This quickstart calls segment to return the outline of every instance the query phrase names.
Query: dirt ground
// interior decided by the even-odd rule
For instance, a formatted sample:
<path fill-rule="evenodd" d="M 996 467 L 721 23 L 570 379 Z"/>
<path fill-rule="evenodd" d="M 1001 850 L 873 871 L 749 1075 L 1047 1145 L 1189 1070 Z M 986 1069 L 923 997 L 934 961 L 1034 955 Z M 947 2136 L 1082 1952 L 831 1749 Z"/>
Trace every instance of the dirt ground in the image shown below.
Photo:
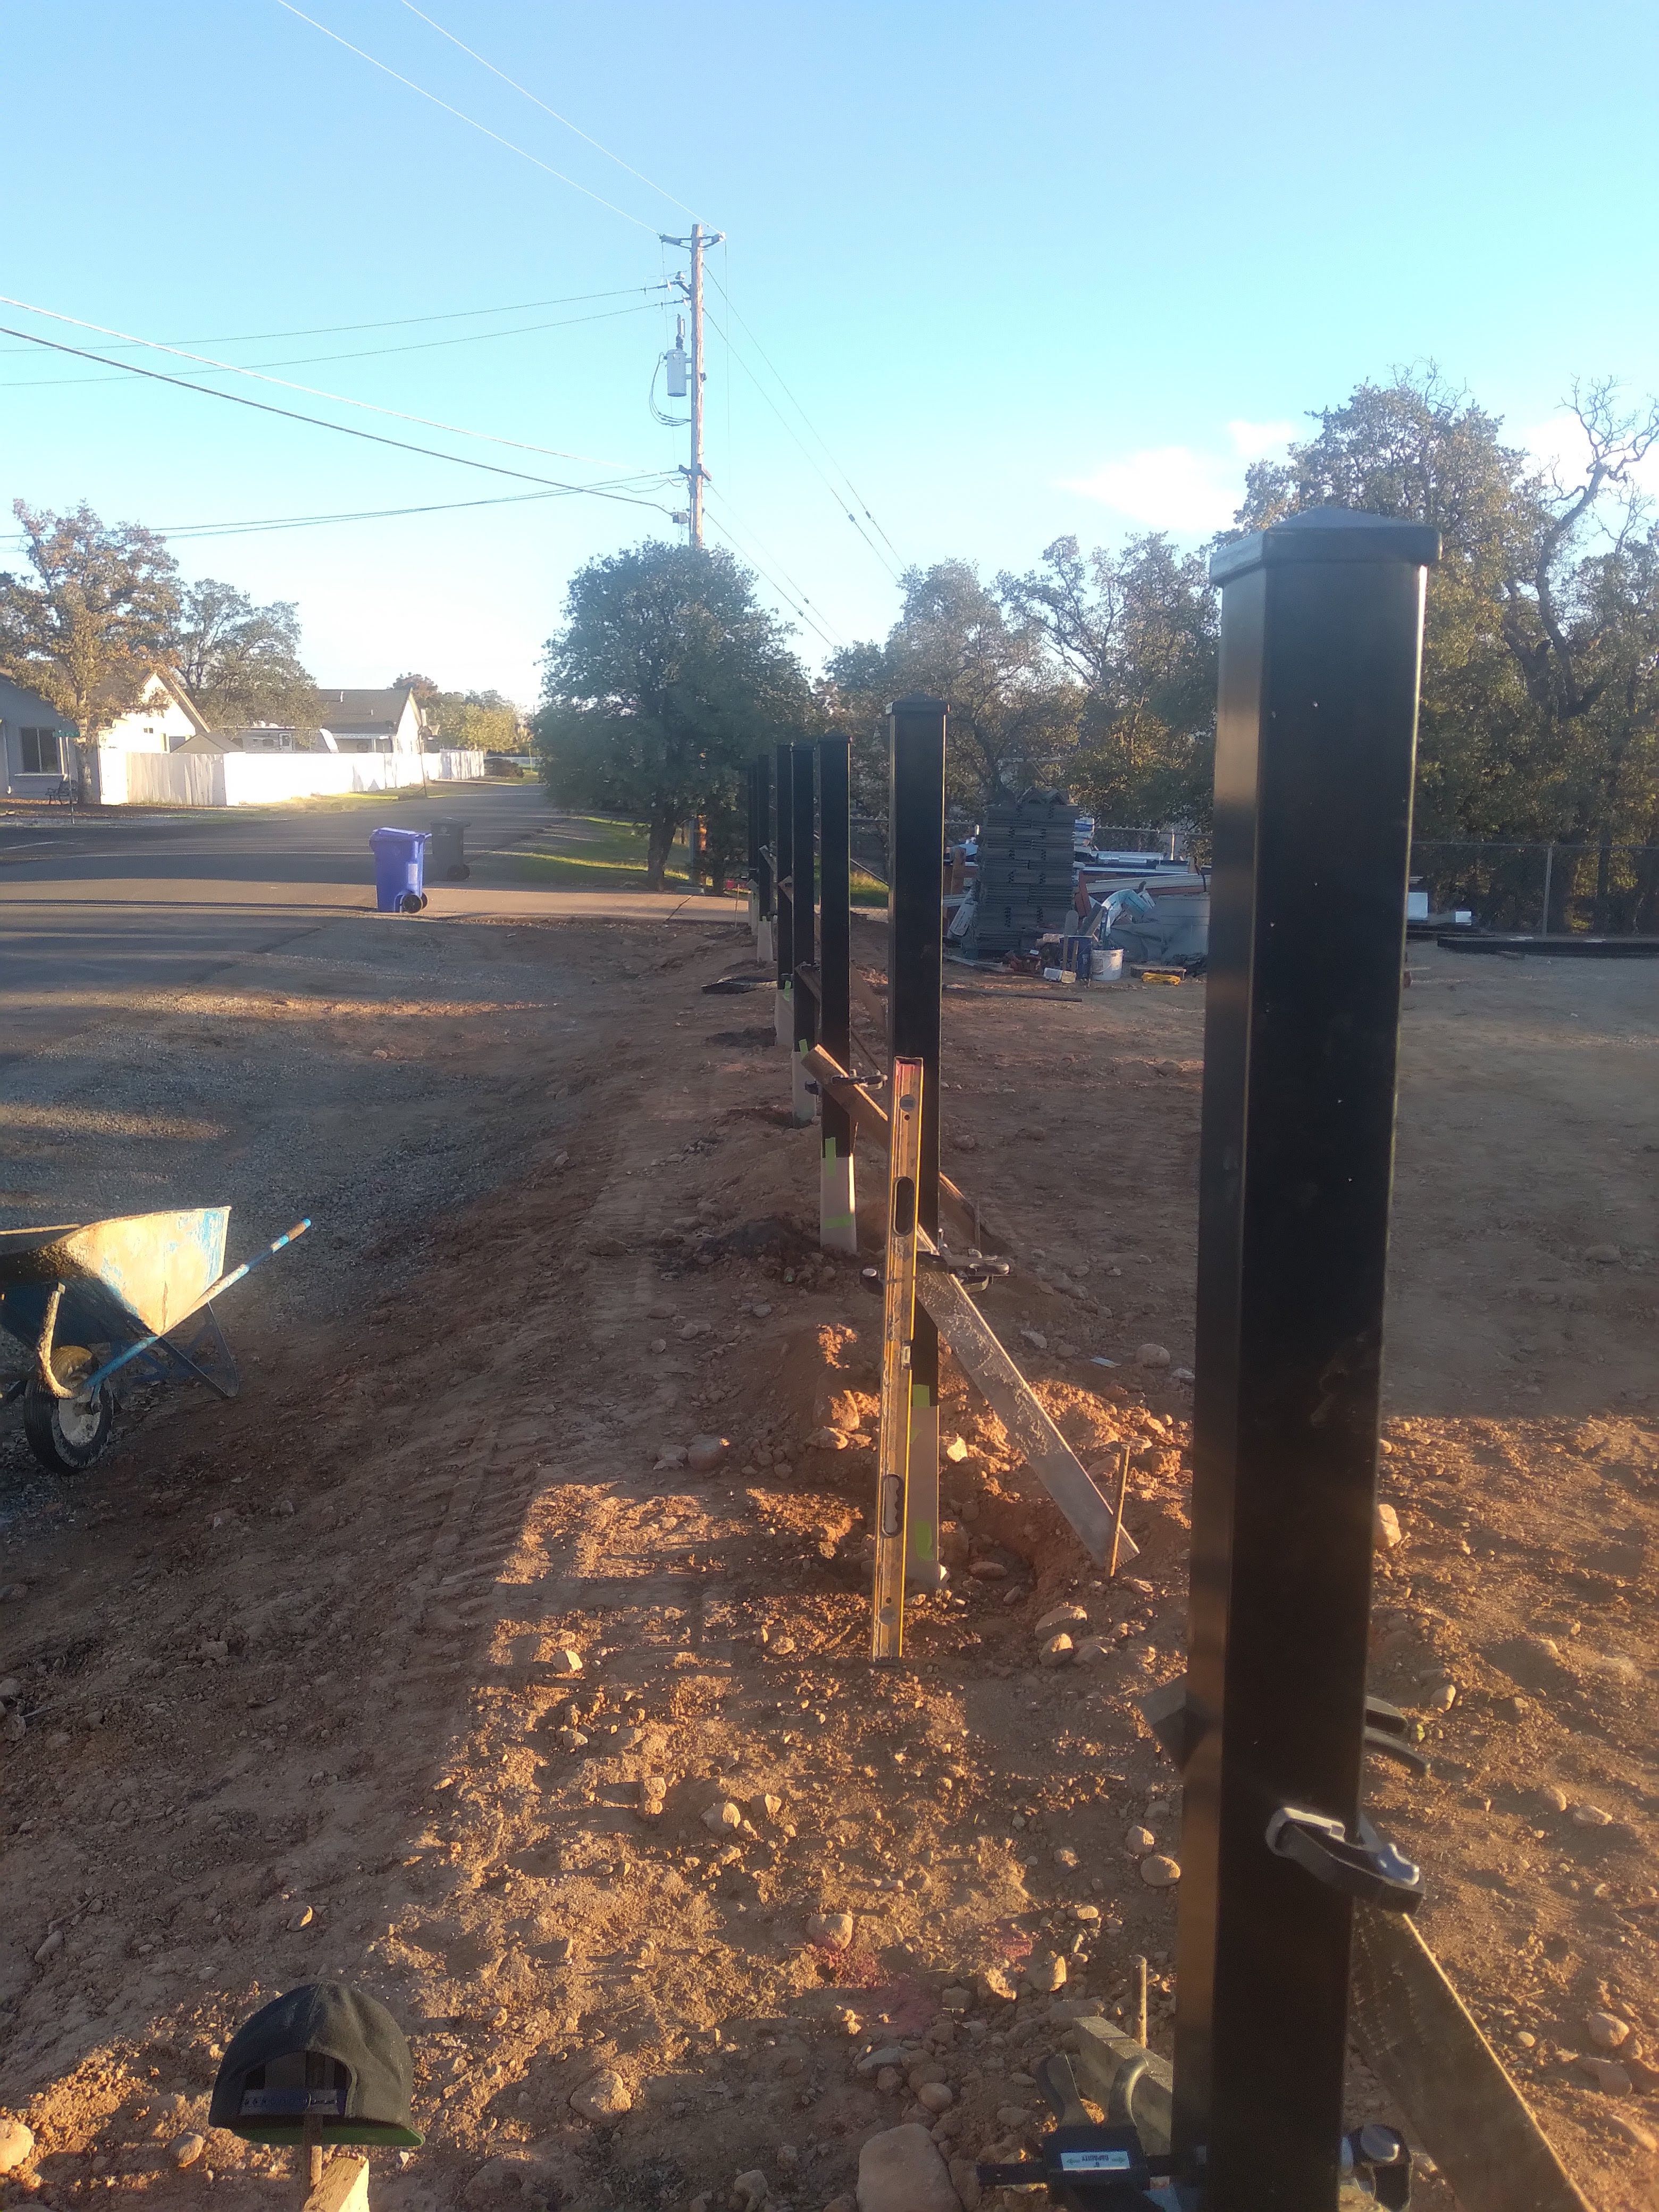
<path fill-rule="evenodd" d="M 986 1309 L 1089 1465 L 1146 1446 L 1127 1522 L 1143 1554 L 1114 1585 L 1092 1571 L 994 1420 L 951 1378 L 945 1402 L 947 1589 L 913 1607 L 905 1666 L 878 1675 L 861 1656 L 866 1632 L 877 1313 L 849 1262 L 812 1251 L 816 1146 L 788 1125 L 767 994 L 704 995 L 748 958 L 740 927 L 453 929 L 439 966 L 394 991 L 243 974 L 170 1020 L 212 1022 L 246 1066 L 252 1112 L 303 1042 L 309 1085 L 348 1121 L 356 1084 L 420 1101 L 419 1131 L 469 1164 L 447 1182 L 418 1172 L 368 1091 L 354 1141 L 381 1166 L 373 1203 L 228 1316 L 249 1368 L 230 1406 L 179 1398 L 134 1408 L 118 1449 L 92 1476 L 53 1483 L 8 1458 L 0 1492 L 0 2105 L 37 2137 L 7 2199 L 67 2206 L 102 2188 L 232 2209 L 295 2199 L 285 2160 L 219 2134 L 181 2171 L 169 2146 L 204 2126 L 215 2062 L 238 2021 L 295 1983 L 340 1972 L 381 1995 L 411 2032 L 426 2147 L 375 2157 L 384 2212 L 501 2203 L 611 2212 L 736 2202 L 734 2178 L 757 2169 L 771 2203 L 814 2212 L 850 2191 L 864 2138 L 908 2114 L 925 2119 L 951 2159 L 1013 2153 L 1039 2106 L 1030 2069 L 1084 2002 L 1121 2015 L 1133 1957 L 1152 1960 L 1154 2045 L 1167 2050 L 1176 1894 L 1143 1880 L 1143 1827 L 1178 1857 L 1180 1793 L 1135 1701 L 1182 1668 L 1201 987 L 1101 988 L 1083 997 L 948 971 L 945 1163 L 1018 1265 Z M 1419 1716 L 1432 1773 L 1410 1784 L 1376 1764 L 1382 1825 L 1422 1859 L 1427 1936 L 1601 2212 L 1649 2207 L 1659 2175 L 1653 1543 L 1659 1522 L 1656 975 L 1645 965 L 1486 961 L 1413 949 L 1406 1024 L 1382 1490 L 1403 1531 L 1379 1561 L 1374 1686 Z M 1075 1601 L 1102 1644 L 1084 1664 L 1042 1668 L 1036 1622 Z M 155 1015 L 112 1020 L 95 1057 L 142 1062 Z M 158 1194 L 187 1184 L 188 1132 L 151 1143 Z M 1587 2027 L 1593 2013 L 1626 2023 L 1609 2087 Z M 696 1474 L 680 1457 L 696 1436 L 726 1436 L 723 1465 Z M 283 1130 L 257 1147 L 274 1203 Z M 170 1091 L 173 1117 L 234 1129 Z"/>

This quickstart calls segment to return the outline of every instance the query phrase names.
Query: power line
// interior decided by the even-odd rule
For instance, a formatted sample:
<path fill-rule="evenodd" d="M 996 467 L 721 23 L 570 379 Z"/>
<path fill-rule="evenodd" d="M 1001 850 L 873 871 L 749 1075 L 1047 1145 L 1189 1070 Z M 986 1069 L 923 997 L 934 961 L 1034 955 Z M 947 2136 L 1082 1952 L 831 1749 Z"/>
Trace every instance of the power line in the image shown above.
<path fill-rule="evenodd" d="M 774 566 L 800 602 L 802 609 L 819 612 L 810 596 L 775 554 L 753 531 L 752 526 L 745 524 L 742 526 L 747 538 Z M 845 646 L 846 640 L 828 614 L 822 614 L 822 621 L 836 633 L 834 643 Z M 731 513 L 731 501 L 723 494 L 717 494 L 711 485 L 709 496 L 718 496 L 729 516 Z"/>
<path fill-rule="evenodd" d="M 654 303 L 647 300 L 631 307 L 603 311 L 597 314 L 502 330 L 489 331 L 392 346 L 362 349 L 319 356 L 289 357 L 276 361 L 249 364 L 225 365 L 222 373 L 249 374 L 276 368 L 384 357 L 390 355 L 451 347 L 565 328 L 651 311 Z M 40 380 L 12 380 L 0 382 L 0 389 L 23 390 L 101 383 L 117 380 L 105 378 L 71 378 Z M 140 345 L 155 342 L 134 341 Z"/>
<path fill-rule="evenodd" d="M 185 337 L 169 343 L 181 346 L 205 343 L 251 343 L 317 335 L 332 335 L 394 328 L 507 313 L 525 312 L 631 295 L 637 292 L 652 294 L 672 289 L 665 278 L 657 284 L 617 288 L 606 291 L 510 303 L 474 310 L 448 311 L 434 314 L 398 318 L 342 325 L 308 326 L 250 333 Z M 0 354 L 20 352 L 27 349 L 0 348 Z"/>
<path fill-rule="evenodd" d="M 713 277 L 734 319 L 741 325 L 777 382 L 846 486 L 847 492 L 854 500 L 898 560 L 903 558 L 813 423 L 805 410 L 736 305 L 725 284 L 716 276 Z"/>
<path fill-rule="evenodd" d="M 273 376 L 252 367 L 227 363 L 160 342 L 149 340 L 0 294 L 0 303 L 76 328 L 166 354 L 216 371 L 243 376 L 289 391 L 449 434 L 552 457 L 586 461 L 597 465 L 621 466 L 625 465 L 477 431 Z M 134 365 L 89 353 L 82 356 L 125 372 Z M 50 343 L 30 333 L 20 332 L 30 343 L 38 345 Z M 75 353 L 76 349 L 59 346 L 58 350 Z"/>
<path fill-rule="evenodd" d="M 637 227 L 651 231 L 653 227 L 553 167 L 402 74 L 304 12 L 290 0 L 276 0 L 275 3 L 394 80 L 461 121 Z"/>
<path fill-rule="evenodd" d="M 687 214 L 696 218 L 696 211 L 636 168 L 470 46 L 410 0 L 402 0 L 402 4 L 422 21 L 491 73 L 620 167 Z"/>
<path fill-rule="evenodd" d="M 64 343 L 0 325 L 1 334 L 186 391 L 387 447 L 572 493 L 587 493 L 622 503 L 643 506 L 672 516 L 672 511 L 658 501 L 594 486 L 565 483 L 465 455 L 448 453 L 351 425 L 337 423 L 239 393 L 218 391 L 134 362 L 120 362 Z M 647 472 L 642 472 L 638 481 L 647 481 Z"/>
<path fill-rule="evenodd" d="M 372 510 L 355 510 L 310 515 L 252 519 L 246 521 L 155 526 L 155 534 L 169 540 L 190 542 L 247 534 L 263 534 L 282 530 L 384 520 L 545 501 L 574 495 L 552 489 L 477 500 L 427 503 Z M 15 532 L 0 539 L 0 543 L 22 547 L 30 542 L 26 535 Z M 674 471 L 658 472 L 665 482 L 672 480 Z"/>
<path fill-rule="evenodd" d="M 884 570 L 896 583 L 902 580 L 845 503 L 844 499 L 805 445 L 799 436 L 732 342 L 728 333 L 710 311 L 708 317 L 727 345 L 729 357 L 738 362 L 830 495 L 839 510 L 842 512 Z"/>
<path fill-rule="evenodd" d="M 793 596 L 789 590 L 781 584 L 750 548 L 742 544 L 736 530 L 719 515 L 710 513 L 707 518 L 740 556 L 752 565 L 789 610 L 815 631 L 827 648 L 832 652 L 836 651 L 836 641 L 831 639 L 814 616 Z"/>

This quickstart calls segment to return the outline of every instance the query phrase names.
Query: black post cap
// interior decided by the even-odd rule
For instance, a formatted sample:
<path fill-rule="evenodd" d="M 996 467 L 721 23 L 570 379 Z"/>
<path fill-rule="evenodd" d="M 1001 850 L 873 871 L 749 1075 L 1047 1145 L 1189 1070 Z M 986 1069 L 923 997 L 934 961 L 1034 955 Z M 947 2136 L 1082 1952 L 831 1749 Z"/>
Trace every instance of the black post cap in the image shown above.
<path fill-rule="evenodd" d="M 1441 555 L 1441 532 L 1432 526 L 1363 511 L 1325 506 L 1301 511 L 1267 528 L 1221 547 L 1211 559 L 1211 581 L 1222 586 L 1258 568 L 1310 562 L 1375 562 L 1390 561 L 1420 566 L 1436 565 Z"/>

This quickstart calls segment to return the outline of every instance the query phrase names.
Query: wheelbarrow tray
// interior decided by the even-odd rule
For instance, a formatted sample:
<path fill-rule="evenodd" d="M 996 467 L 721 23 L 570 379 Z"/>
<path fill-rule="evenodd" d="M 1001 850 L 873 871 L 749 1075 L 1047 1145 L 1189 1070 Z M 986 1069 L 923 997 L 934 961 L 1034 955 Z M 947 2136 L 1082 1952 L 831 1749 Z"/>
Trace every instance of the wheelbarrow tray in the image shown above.
<path fill-rule="evenodd" d="M 163 1335 L 192 1315 L 222 1273 L 229 1208 L 217 1207 L 116 1218 L 91 1223 L 0 1231 L 0 1326 L 27 1346 L 38 1342 L 55 1286 L 63 1285 L 55 1332 L 57 1341 L 125 1349 L 146 1337 Z"/>

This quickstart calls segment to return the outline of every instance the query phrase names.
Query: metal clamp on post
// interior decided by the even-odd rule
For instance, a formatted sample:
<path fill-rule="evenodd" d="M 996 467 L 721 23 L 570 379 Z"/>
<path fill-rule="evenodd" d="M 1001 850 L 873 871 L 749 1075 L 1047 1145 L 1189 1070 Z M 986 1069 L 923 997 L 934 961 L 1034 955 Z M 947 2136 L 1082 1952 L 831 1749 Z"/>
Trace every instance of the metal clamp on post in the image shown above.
<path fill-rule="evenodd" d="M 1352 1897 L 1392 1911 L 1414 1912 L 1424 1899 L 1420 1869 L 1390 1844 L 1382 1840 L 1362 1814 L 1357 1825 L 1357 1838 L 1350 1838 L 1343 1822 L 1308 1809 L 1287 1806 L 1279 1808 L 1267 1823 L 1266 1838 L 1268 1850 L 1298 1865 L 1321 1882 Z"/>
<path fill-rule="evenodd" d="M 953 1275 L 969 1291 L 984 1291 L 993 1279 L 1006 1279 L 1011 1271 L 1008 1261 L 988 1257 L 973 1246 L 959 1255 L 941 1244 L 933 1250 L 923 1249 L 918 1253 L 918 1266 L 927 1270 Z"/>
<path fill-rule="evenodd" d="M 1406 2212 L 1411 2203 L 1411 2156 L 1406 2140 L 1394 2128 L 1370 2122 L 1343 2136 L 1341 2146 L 1341 2171 L 1345 2182 L 1351 2175 L 1358 2179 L 1363 2189 L 1368 2187 L 1376 2202 L 1395 2212 Z"/>
<path fill-rule="evenodd" d="M 1072 2063 L 1064 2054 L 1054 2054 L 1038 2066 L 1036 2079 L 1056 2117 L 1057 2125 L 1040 2143 L 1040 2157 L 1016 2161 L 978 2163 L 975 2171 L 981 2188 L 1046 2186 L 1049 2203 L 1073 2212 L 1139 2212 L 1160 2202 L 1150 2193 L 1157 2179 L 1167 2179 L 1174 2166 L 1170 2157 L 1150 2155 L 1135 2125 L 1112 2120 L 1103 2125 L 1093 2121 L 1081 2099 Z"/>

